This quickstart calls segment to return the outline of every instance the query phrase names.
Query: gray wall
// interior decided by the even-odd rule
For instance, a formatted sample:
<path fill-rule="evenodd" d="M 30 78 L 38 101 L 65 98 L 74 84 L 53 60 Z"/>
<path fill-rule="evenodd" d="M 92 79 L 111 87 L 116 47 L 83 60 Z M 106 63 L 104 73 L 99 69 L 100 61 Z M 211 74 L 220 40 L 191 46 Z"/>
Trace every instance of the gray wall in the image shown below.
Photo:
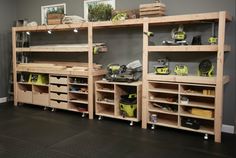
<path fill-rule="evenodd" d="M 130 28 L 126 29 L 112 29 L 95 31 L 95 41 L 99 41 L 106 42 L 110 48 L 109 53 L 96 57 L 95 61 L 99 63 L 107 64 L 112 62 L 124 64 L 135 59 L 141 59 L 142 55 L 142 28 Z M 234 125 L 236 121 L 235 120 L 236 110 L 235 106 L 236 102 L 235 97 L 236 93 L 235 91 L 236 87 L 235 82 L 235 67 L 236 69 L 235 60 L 235 37 L 236 31 L 235 20 L 227 26 L 226 33 L 227 41 L 232 47 L 232 52 L 227 54 L 225 58 L 225 74 L 229 74 L 231 77 L 231 82 L 225 86 L 224 105 L 224 113 L 223 120 L 224 124 Z M 235 0 L 191 0 L 180 0 L 176 1 L 172 0 L 162 0 L 162 2 L 166 4 L 167 8 L 167 15 L 173 15 L 195 13 L 218 11 L 225 10 L 231 13 L 235 17 Z M 16 2 L 17 4 L 17 19 L 27 19 L 36 21 L 40 24 L 40 7 L 43 5 L 47 5 L 61 3 L 65 2 L 67 6 L 67 15 L 78 15 L 83 16 L 83 0 L 47 0 L 43 1 L 35 0 L 21 0 Z M 138 8 L 139 4 L 144 3 L 154 2 L 154 0 L 116 0 L 116 5 L 117 9 L 133 9 Z M 204 30 L 207 32 L 210 30 Z"/>
<path fill-rule="evenodd" d="M 10 68 L 9 60 L 10 62 L 9 56 L 12 52 L 11 51 L 11 28 L 13 25 L 13 23 L 16 18 L 16 7 L 15 0 L 0 0 L 0 20 L 1 18 L 0 27 L 0 73 L 1 77 L 0 78 L 0 98 L 3 97 L 7 97 L 8 79 L 10 69 L 9 66 Z"/>

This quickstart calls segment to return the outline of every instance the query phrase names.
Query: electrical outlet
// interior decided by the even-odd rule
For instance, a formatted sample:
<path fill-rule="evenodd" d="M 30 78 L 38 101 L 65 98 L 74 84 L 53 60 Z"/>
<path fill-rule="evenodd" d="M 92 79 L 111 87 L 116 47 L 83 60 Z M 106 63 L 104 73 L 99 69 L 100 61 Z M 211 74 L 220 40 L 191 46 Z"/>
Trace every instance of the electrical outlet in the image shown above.
<path fill-rule="evenodd" d="M 5 98 L 0 98 L 0 103 L 4 103 L 7 102 L 7 97 L 3 97 Z"/>

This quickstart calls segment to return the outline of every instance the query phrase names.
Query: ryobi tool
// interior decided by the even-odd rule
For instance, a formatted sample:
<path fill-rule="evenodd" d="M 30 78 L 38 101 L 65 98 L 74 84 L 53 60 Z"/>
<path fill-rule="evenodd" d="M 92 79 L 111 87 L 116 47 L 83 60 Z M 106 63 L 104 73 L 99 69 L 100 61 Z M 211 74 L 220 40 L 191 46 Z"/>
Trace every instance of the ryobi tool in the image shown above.
<path fill-rule="evenodd" d="M 172 29 L 171 36 L 172 40 L 166 40 L 161 43 L 164 45 L 186 45 L 188 44 L 186 40 L 185 40 L 187 36 L 185 32 L 184 33 L 184 29 L 182 25 L 181 24 L 178 28 L 178 31 L 176 28 Z"/>
<path fill-rule="evenodd" d="M 217 44 L 218 39 L 215 34 L 215 23 L 212 23 L 212 35 L 208 40 L 209 44 L 213 45 L 216 44 Z"/>
<path fill-rule="evenodd" d="M 177 65 L 176 64 L 175 69 L 174 71 L 176 75 L 182 75 L 180 76 L 188 75 L 188 67 L 185 65 Z"/>
<path fill-rule="evenodd" d="M 161 58 L 157 60 L 157 65 L 154 66 L 155 72 L 155 74 L 162 75 L 166 75 L 170 74 L 169 66 L 169 62 L 167 58 Z"/>
<path fill-rule="evenodd" d="M 121 97 L 120 104 L 120 112 L 123 117 L 135 117 L 137 114 L 137 95 L 135 94 L 130 94 L 126 95 L 122 95 Z"/>
<path fill-rule="evenodd" d="M 203 60 L 201 63 L 200 61 L 198 73 L 199 76 L 203 76 L 212 77 L 214 72 L 214 67 L 211 61 L 207 59 L 208 60 Z"/>

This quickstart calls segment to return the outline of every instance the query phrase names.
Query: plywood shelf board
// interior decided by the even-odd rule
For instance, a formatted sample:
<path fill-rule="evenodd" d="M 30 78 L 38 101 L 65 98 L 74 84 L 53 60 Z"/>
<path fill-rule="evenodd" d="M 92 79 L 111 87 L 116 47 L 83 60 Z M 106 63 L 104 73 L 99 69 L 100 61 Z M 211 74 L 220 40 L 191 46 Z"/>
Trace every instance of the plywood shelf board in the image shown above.
<path fill-rule="evenodd" d="M 164 52 L 162 53 L 166 52 L 179 53 L 179 52 L 186 53 L 200 53 L 213 52 L 217 53 L 218 49 L 218 45 L 197 45 L 199 46 L 192 45 L 189 45 L 185 46 L 149 46 L 148 49 L 149 52 Z M 231 50 L 231 47 L 228 45 L 226 45 L 225 48 L 225 52 L 227 52 Z"/>

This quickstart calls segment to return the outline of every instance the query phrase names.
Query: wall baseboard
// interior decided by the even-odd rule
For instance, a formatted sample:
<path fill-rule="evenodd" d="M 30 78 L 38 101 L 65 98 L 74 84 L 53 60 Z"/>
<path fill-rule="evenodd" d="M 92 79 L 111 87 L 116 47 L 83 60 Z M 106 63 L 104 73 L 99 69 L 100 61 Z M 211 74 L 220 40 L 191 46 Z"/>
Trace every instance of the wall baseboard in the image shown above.
<path fill-rule="evenodd" d="M 232 134 L 234 134 L 234 131 L 235 127 L 231 125 L 222 125 L 222 132 Z"/>
<path fill-rule="evenodd" d="M 5 98 L 0 98 L 0 103 L 6 103 L 7 101 L 7 97 L 3 97 Z"/>

